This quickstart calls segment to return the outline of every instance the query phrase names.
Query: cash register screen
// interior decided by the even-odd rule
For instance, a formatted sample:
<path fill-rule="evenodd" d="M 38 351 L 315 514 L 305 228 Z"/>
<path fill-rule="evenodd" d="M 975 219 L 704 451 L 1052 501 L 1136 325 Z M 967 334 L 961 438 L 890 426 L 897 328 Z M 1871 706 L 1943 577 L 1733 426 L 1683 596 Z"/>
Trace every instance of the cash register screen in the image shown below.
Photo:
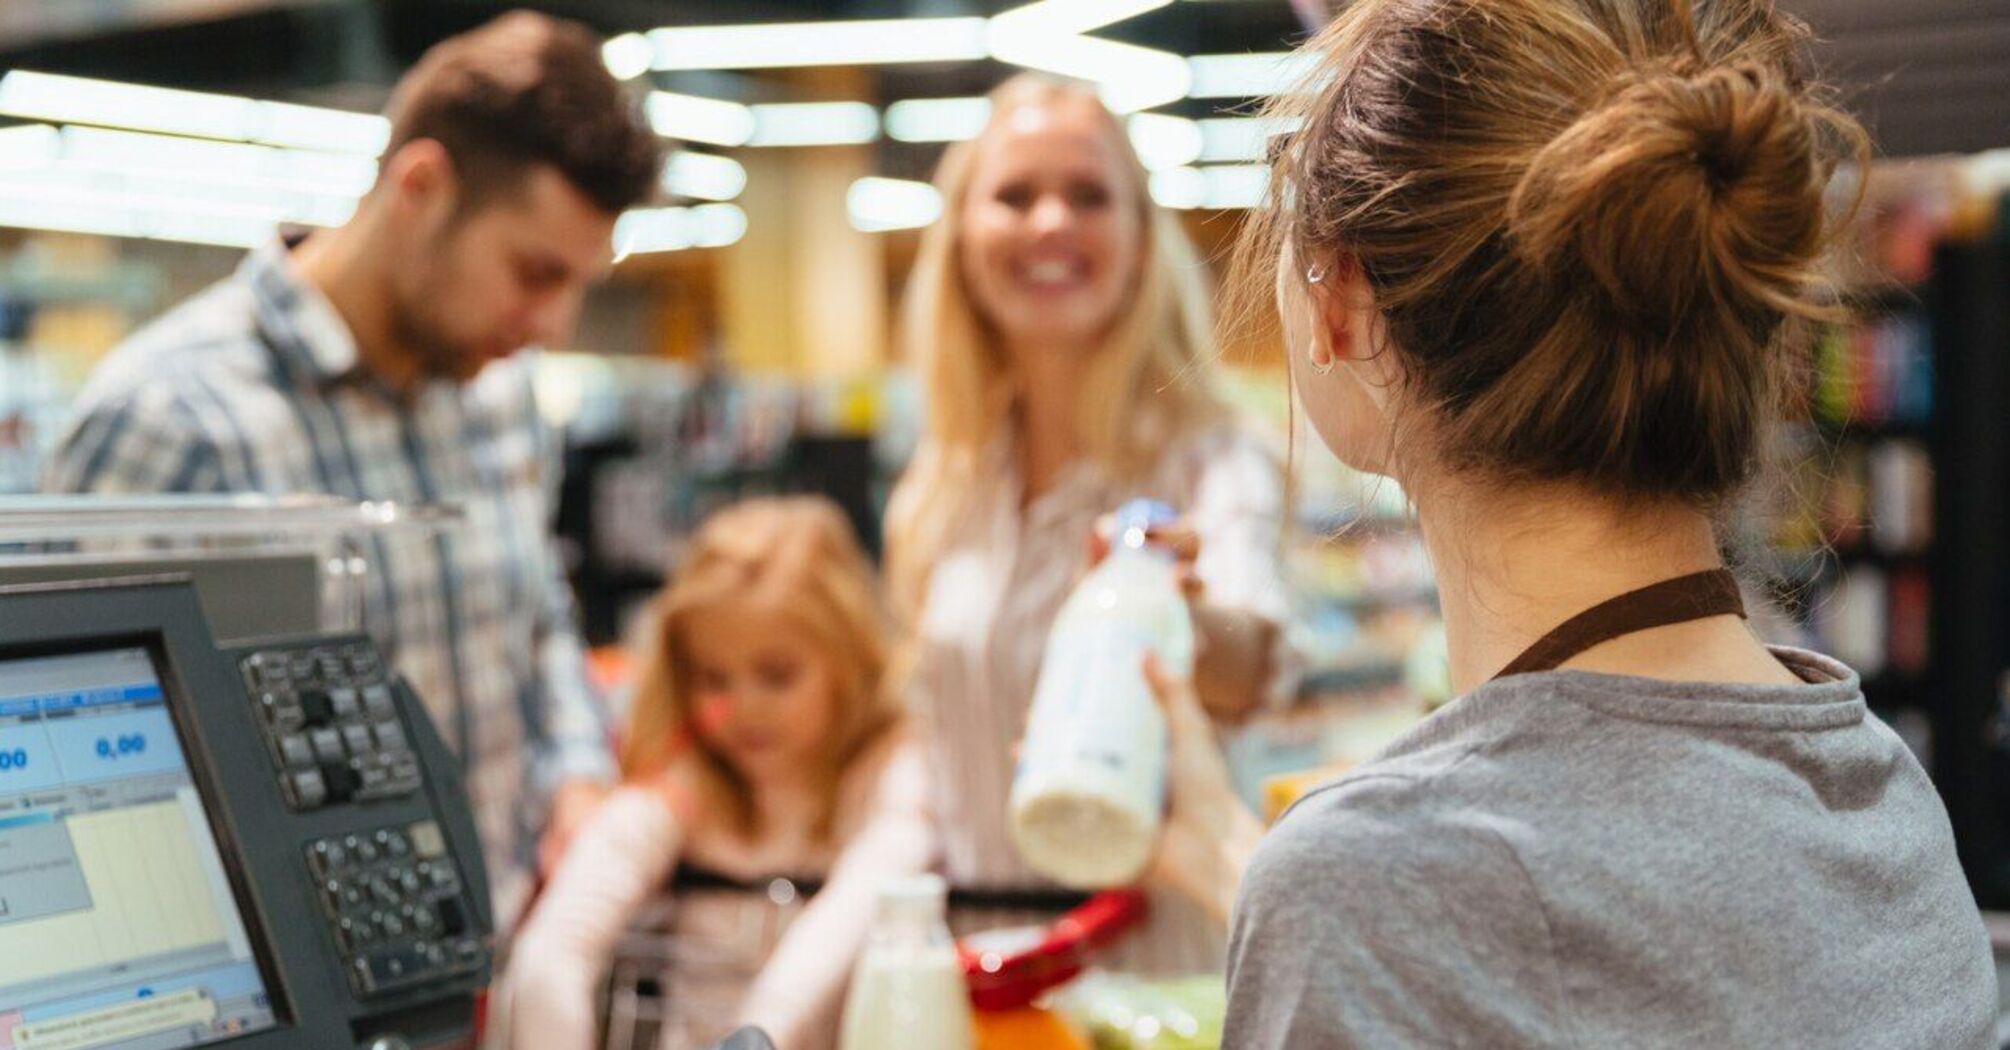
<path fill-rule="evenodd" d="M 208 1045 L 274 1025 L 275 1019 L 246 928 L 148 650 L 138 647 L 0 661 L 0 1050 L 157 1050 Z"/>

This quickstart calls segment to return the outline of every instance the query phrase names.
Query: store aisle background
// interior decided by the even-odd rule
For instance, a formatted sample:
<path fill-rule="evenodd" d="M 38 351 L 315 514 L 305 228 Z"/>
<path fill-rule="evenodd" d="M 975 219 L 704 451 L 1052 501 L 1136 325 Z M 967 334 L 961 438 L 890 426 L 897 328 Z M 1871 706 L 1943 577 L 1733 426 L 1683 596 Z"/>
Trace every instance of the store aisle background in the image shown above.
<path fill-rule="evenodd" d="M 1153 195 L 1184 212 L 1195 239 L 1216 260 L 1259 191 L 1265 128 L 1247 110 L 1289 72 L 1277 59 L 1303 32 L 1286 0 L 1048 0 L 1048 5 L 968 0 L 569 0 L 526 5 L 586 21 L 610 35 L 609 65 L 651 91 L 660 129 L 681 141 L 661 206 L 629 217 L 619 238 L 628 253 L 610 283 L 593 293 L 575 345 L 554 349 L 541 366 L 542 409 L 569 434 L 569 476 L 560 520 L 590 635 L 612 680 L 629 618 L 677 557 L 679 539 L 706 511 L 738 496 L 805 489 L 832 494 L 876 548 L 879 510 L 925 409 L 892 346 L 899 290 L 937 202 L 924 180 L 946 142 L 973 130 L 973 98 L 1078 29 L 1093 33 L 1082 72 L 1105 76 L 1153 175 Z M 1823 339 L 1804 417 L 1777 434 L 1785 471 L 1737 515 L 1734 546 L 1784 614 L 1772 629 L 1861 666 L 1870 700 L 1921 754 L 1949 802 L 1971 881 L 1985 907 L 2010 908 L 2010 556 L 2010 469 L 2003 439 L 2010 401 L 2010 91 L 2010 7 L 1999 0 L 1787 0 L 1824 35 L 1817 56 L 1876 135 L 1881 155 L 1842 283 L 1859 316 Z M 275 220 L 338 222 L 372 168 L 374 113 L 395 76 L 427 45 L 495 14 L 487 0 L 11 0 L 0 9 L 0 495 L 27 491 L 74 389 L 98 357 L 140 321 L 225 274 Z M 1428 565 L 1393 484 L 1351 475 L 1302 438 L 1295 443 L 1302 497 L 1294 557 L 1300 632 L 1314 665 L 1298 707 L 1256 721 L 1230 743 L 1251 797 L 1270 774 L 1358 759 L 1445 697 Z M 1237 402 L 1281 433 L 1289 416 L 1277 349 L 1260 327 L 1231 339 L 1225 362 Z M 47 80 L 38 73 L 206 93 L 166 98 Z M 858 34 L 777 24 L 912 19 Z"/>

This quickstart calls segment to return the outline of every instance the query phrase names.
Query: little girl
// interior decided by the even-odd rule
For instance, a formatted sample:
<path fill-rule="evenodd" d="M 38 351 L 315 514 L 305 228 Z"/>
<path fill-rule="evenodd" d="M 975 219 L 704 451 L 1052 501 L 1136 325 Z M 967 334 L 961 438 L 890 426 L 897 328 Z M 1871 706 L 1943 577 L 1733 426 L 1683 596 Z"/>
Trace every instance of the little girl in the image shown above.
<path fill-rule="evenodd" d="M 888 635 L 872 569 L 838 509 L 821 498 L 756 500 L 719 512 L 700 529 L 677 573 L 652 610 L 651 648 L 642 667 L 621 754 L 624 782 L 575 840 L 515 943 L 497 1000 L 496 1031 L 504 1048 L 582 1050 L 593 1045 L 599 989 L 618 941 L 644 904 L 677 885 L 764 885 L 770 877 L 823 878 L 825 886 L 782 933 L 757 976 L 722 993 L 739 1002 L 710 1005 L 767 1031 L 783 1050 L 803 1050 L 828 1045 L 853 960 L 865 937 L 877 886 L 886 878 L 927 869 L 934 857 L 918 752 L 906 745 L 896 701 L 884 683 Z M 716 942 L 749 923 L 751 908 L 769 922 L 776 911 L 765 895 L 673 891 L 671 933 L 682 941 Z M 667 974 L 663 996 L 674 1005 L 722 994 L 715 966 Z"/>

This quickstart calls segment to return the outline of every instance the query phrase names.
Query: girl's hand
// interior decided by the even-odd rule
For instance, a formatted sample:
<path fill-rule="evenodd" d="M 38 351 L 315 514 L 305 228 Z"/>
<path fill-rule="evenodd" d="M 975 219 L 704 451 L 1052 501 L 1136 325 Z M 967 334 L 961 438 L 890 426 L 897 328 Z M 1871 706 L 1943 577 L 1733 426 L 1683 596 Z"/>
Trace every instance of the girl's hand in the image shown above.
<path fill-rule="evenodd" d="M 646 783 L 660 801 L 678 821 L 687 839 L 703 820 L 708 808 L 711 787 L 707 772 L 694 750 L 685 750 L 672 759 L 664 769 L 650 777 Z"/>
<path fill-rule="evenodd" d="M 1166 719 L 1169 743 L 1167 778 L 1168 809 L 1150 878 L 1192 898 L 1220 923 L 1226 926 L 1240 880 L 1263 830 L 1260 822 L 1237 795 L 1210 721 L 1190 683 L 1167 672 L 1154 657 L 1146 657 L 1145 674 Z"/>

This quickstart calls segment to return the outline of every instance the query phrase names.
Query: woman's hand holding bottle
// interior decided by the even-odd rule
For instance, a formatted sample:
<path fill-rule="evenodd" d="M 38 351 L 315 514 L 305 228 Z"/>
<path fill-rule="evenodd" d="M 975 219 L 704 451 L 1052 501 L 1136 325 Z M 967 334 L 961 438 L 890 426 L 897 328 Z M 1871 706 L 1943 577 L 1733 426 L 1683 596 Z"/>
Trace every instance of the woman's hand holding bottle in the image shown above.
<path fill-rule="evenodd" d="M 1208 716 L 1190 682 L 1168 673 L 1155 658 L 1147 657 L 1144 671 L 1167 722 L 1169 751 L 1166 771 L 1167 813 L 1151 869 L 1151 879 L 1196 900 L 1217 922 L 1227 924 L 1243 871 L 1264 831 L 1261 823 L 1236 792 Z"/>

